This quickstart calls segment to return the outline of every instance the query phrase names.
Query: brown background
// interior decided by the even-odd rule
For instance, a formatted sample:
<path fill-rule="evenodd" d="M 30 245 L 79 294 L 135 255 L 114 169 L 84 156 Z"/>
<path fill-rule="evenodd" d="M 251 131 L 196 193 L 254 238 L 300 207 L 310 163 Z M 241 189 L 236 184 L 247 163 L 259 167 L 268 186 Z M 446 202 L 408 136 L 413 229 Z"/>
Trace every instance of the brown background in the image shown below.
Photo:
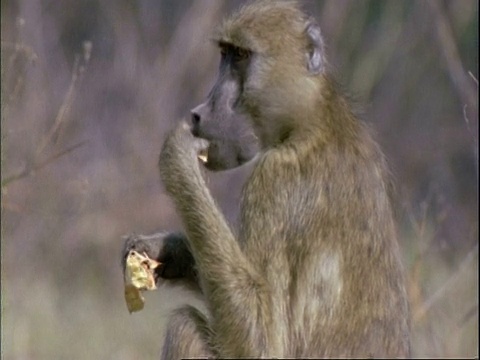
<path fill-rule="evenodd" d="M 219 57 L 208 36 L 221 17 L 239 5 L 242 1 L 74 0 L 1 0 L 2 115 L 1 119 L 2 175 L 2 359 L 110 359 L 157 358 L 160 348 L 162 330 L 170 309 L 188 299 L 186 293 L 164 289 L 147 295 L 146 310 L 129 316 L 124 302 L 120 257 L 122 235 L 133 231 L 145 233 L 182 227 L 159 182 L 156 161 L 165 132 L 205 96 L 212 85 Z M 376 129 L 376 136 L 389 158 L 397 183 L 399 232 L 409 279 L 414 356 L 478 356 L 478 80 L 478 4 L 472 0 L 440 1 L 329 1 L 304 1 L 304 8 L 319 21 L 326 39 L 330 62 L 337 77 L 362 110 L 364 119 Z M 230 221 L 235 222 L 240 187 L 249 170 L 249 166 L 209 176 L 210 187 Z M 83 41 L 91 41 L 90 58 L 84 57 Z"/>

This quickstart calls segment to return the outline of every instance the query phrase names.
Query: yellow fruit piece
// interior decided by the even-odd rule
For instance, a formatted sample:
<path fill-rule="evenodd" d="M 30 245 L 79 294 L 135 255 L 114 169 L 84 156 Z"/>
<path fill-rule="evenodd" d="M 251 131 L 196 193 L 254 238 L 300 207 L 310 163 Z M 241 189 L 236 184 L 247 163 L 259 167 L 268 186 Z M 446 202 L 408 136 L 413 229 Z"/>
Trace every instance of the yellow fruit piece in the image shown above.
<path fill-rule="evenodd" d="M 157 289 L 156 288 L 154 273 L 154 269 L 160 265 L 160 263 L 151 259 L 145 254 L 143 255 L 135 251 L 130 251 L 130 252 L 126 259 L 125 276 L 125 298 L 129 312 L 133 312 L 142 310 L 144 306 L 144 299 L 141 293 L 141 291 Z"/>
<path fill-rule="evenodd" d="M 204 164 L 206 164 L 208 161 L 208 149 L 204 149 L 200 151 L 200 152 L 197 156 L 200 161 Z"/>
<path fill-rule="evenodd" d="M 144 307 L 144 301 L 145 301 L 140 291 L 136 287 L 131 284 L 127 285 L 125 285 L 125 298 L 128 310 L 130 313 L 142 310 Z"/>

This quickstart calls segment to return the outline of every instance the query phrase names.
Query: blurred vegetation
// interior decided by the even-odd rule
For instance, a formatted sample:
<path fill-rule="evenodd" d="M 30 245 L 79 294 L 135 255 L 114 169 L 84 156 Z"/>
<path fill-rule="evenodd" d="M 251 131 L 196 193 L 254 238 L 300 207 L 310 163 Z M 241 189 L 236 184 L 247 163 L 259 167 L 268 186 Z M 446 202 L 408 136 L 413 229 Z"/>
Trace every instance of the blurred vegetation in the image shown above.
<path fill-rule="evenodd" d="M 212 84 L 219 57 L 208 36 L 221 17 L 240 5 L 243 1 L 71 0 L 1 0 L 1 90 L 2 200 L 1 204 L 2 326 L 2 359 L 110 359 L 157 358 L 161 345 L 161 333 L 170 309 L 190 299 L 184 292 L 164 289 L 147 295 L 146 309 L 129 316 L 123 298 L 123 282 L 120 266 L 121 236 L 129 232 L 148 233 L 161 229 L 180 229 L 180 222 L 159 183 L 156 162 L 165 131 L 203 99 Z M 363 110 L 363 117 L 376 131 L 376 137 L 386 151 L 397 181 L 399 232 L 408 276 L 412 318 L 412 344 L 415 357 L 478 357 L 478 2 L 473 0 L 441 1 L 328 0 L 304 2 L 304 9 L 318 19 L 327 42 L 330 62 L 339 81 Z M 219 174 L 209 174 L 211 190 L 230 220 L 235 222 L 239 191 L 249 166 Z"/>

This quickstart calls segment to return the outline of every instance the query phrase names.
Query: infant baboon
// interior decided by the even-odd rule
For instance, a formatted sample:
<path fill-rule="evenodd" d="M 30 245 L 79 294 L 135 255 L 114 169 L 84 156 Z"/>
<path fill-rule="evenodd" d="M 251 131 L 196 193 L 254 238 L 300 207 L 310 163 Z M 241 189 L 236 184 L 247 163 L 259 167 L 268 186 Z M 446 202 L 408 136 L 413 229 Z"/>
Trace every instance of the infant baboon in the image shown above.
<path fill-rule="evenodd" d="M 176 312 L 169 323 L 162 356 L 167 359 L 195 357 L 316 357 L 409 357 L 408 310 L 401 263 L 388 191 L 388 175 L 383 155 L 363 124 L 356 118 L 328 75 L 320 28 L 299 10 L 294 2 L 278 1 L 262 1 L 245 6 L 221 24 L 214 38 L 222 53 L 218 78 L 206 102 L 192 111 L 192 124 L 181 123 L 166 139 L 160 157 L 159 166 L 162 180 L 184 223 L 187 235 L 158 236 L 155 245 L 139 238 L 126 244 L 125 250 L 142 249 L 165 264 L 157 273 L 158 277 L 170 278 L 186 276 L 197 279 L 210 313 L 206 316 L 193 307 L 185 307 Z M 218 170 L 240 165 L 258 154 L 255 166 L 243 189 L 239 234 L 236 238 L 213 200 L 202 175 L 202 166 L 197 157 L 205 142 L 209 140 L 207 168 Z"/>

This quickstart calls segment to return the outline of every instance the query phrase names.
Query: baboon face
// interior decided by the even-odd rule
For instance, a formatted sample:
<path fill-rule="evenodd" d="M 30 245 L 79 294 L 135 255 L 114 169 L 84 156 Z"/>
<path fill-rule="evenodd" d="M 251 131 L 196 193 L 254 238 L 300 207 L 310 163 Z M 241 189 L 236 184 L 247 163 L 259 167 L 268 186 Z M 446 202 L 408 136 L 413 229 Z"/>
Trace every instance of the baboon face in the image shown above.
<path fill-rule="evenodd" d="M 258 142 L 248 118 L 239 105 L 242 92 L 242 85 L 244 77 L 244 71 L 248 64 L 249 53 L 234 53 L 228 49 L 222 49 L 220 65 L 218 77 L 205 102 L 191 110 L 192 132 L 195 136 L 209 140 L 207 160 L 204 164 L 209 170 L 224 170 L 239 166 L 252 159 L 259 149 Z"/>
<path fill-rule="evenodd" d="M 266 149 L 283 141 L 289 136 L 292 128 L 303 126 L 293 120 L 303 113 L 306 119 L 311 118 L 308 112 L 316 108 L 314 103 L 318 97 L 318 75 L 323 73 L 325 63 L 323 51 L 323 44 L 319 27 L 295 8 L 279 1 L 277 9 L 279 13 L 272 13 L 272 7 L 266 3 L 258 5 L 253 12 L 247 7 L 235 19 L 226 21 L 220 26 L 214 40 L 220 49 L 221 59 L 217 80 L 205 102 L 192 110 L 192 131 L 194 135 L 209 140 L 208 159 L 206 167 L 213 170 L 221 170 L 238 166 L 251 159 L 260 148 Z M 264 29 L 262 22 L 268 22 L 272 32 L 258 34 L 258 29 Z M 282 39 L 278 40 L 278 34 L 282 34 Z"/>

